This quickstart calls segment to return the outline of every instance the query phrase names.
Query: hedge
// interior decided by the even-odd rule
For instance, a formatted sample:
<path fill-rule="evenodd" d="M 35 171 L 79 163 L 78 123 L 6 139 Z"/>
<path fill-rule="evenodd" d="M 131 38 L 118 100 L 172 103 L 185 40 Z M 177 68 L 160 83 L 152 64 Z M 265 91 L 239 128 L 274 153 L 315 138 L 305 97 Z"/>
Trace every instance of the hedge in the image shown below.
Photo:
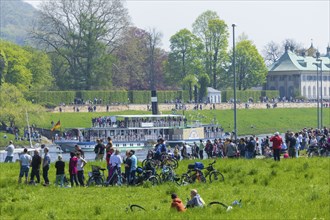
<path fill-rule="evenodd" d="M 62 103 L 68 104 L 73 103 L 75 98 L 81 99 L 85 102 L 88 100 L 93 101 L 96 97 L 98 100 L 102 98 L 102 104 L 114 104 L 118 103 L 145 104 L 151 102 L 151 92 L 148 90 L 134 90 L 130 91 L 118 90 L 110 90 L 106 91 L 53 91 L 31 92 L 27 95 L 28 99 L 40 104 L 45 103 L 51 104 L 58 105 Z M 274 98 L 279 96 L 279 92 L 274 90 L 264 90 L 260 91 L 250 90 L 246 90 L 242 91 L 237 91 L 237 97 L 241 102 L 245 102 L 252 98 L 255 102 L 259 101 L 261 96 L 266 96 L 269 98 Z M 176 91 L 168 90 L 169 91 L 162 90 L 164 91 L 157 91 L 158 103 L 165 103 L 173 101 L 179 99 L 184 102 L 189 101 L 189 92 L 180 90 Z M 227 102 L 234 98 L 233 90 L 229 90 L 225 91 L 222 91 L 222 102 Z"/>
<path fill-rule="evenodd" d="M 277 90 L 247 90 L 241 91 L 243 90 L 237 90 L 236 93 L 237 100 L 238 100 L 241 102 L 247 102 L 251 97 L 255 103 L 256 102 L 260 101 L 260 97 L 264 97 L 265 96 L 271 99 L 271 98 L 275 98 L 279 96 L 279 91 Z M 221 96 L 222 102 L 228 102 L 232 99 L 234 98 L 234 91 L 232 90 L 221 91 Z"/>

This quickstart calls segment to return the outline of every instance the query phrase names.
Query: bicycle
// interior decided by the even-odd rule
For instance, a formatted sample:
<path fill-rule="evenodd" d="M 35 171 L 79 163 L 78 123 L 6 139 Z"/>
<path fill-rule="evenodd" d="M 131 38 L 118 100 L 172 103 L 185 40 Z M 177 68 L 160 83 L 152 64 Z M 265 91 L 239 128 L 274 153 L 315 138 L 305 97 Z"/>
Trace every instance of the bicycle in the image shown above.
<path fill-rule="evenodd" d="M 180 181 L 180 178 L 175 174 L 174 169 L 170 166 L 163 166 L 161 173 L 159 176 L 160 182 L 174 182 L 178 184 L 179 185 L 181 185 L 179 181 Z"/>
<path fill-rule="evenodd" d="M 214 163 L 215 165 L 216 161 L 215 159 L 213 162 L 209 164 L 206 168 L 206 171 L 204 175 L 206 179 L 208 176 L 209 178 L 210 183 L 214 182 L 212 181 L 216 181 L 223 182 L 224 181 L 224 177 L 222 173 L 214 168 L 213 165 Z"/>
<path fill-rule="evenodd" d="M 134 185 L 139 185 L 143 184 L 143 182 L 147 181 L 151 182 L 152 185 L 158 185 L 159 183 L 159 182 L 158 178 L 154 175 L 153 176 L 152 170 L 145 170 L 140 167 L 138 167 L 136 171 L 137 174 L 136 179 Z"/>
<path fill-rule="evenodd" d="M 126 183 L 126 179 L 124 173 L 122 173 L 118 171 L 118 167 L 117 166 L 119 165 L 114 166 L 116 167 L 112 167 L 113 171 L 110 173 L 112 173 L 110 177 L 104 182 L 104 186 L 106 186 L 106 187 L 110 185 L 114 186 L 115 185 L 121 185 Z M 119 177 L 121 178 L 118 178 Z"/>
<path fill-rule="evenodd" d="M 189 164 L 188 166 L 188 170 L 186 173 L 182 174 L 181 179 L 181 185 L 184 185 L 188 183 L 193 183 L 197 181 L 200 182 L 205 183 L 206 181 L 206 179 L 202 171 L 201 171 L 203 168 L 204 167 L 202 163 L 197 162 L 194 164 Z"/>
<path fill-rule="evenodd" d="M 143 167 L 147 165 L 146 164 L 150 163 L 152 167 L 158 168 L 162 168 L 165 164 L 165 166 L 170 166 L 175 169 L 178 167 L 178 161 L 174 158 L 169 155 L 170 154 L 164 153 L 162 154 L 160 160 L 155 158 L 153 153 L 151 151 L 151 154 L 149 149 L 148 155 L 146 159 L 142 161 L 142 165 Z"/>
<path fill-rule="evenodd" d="M 89 178 L 87 182 L 87 186 L 102 186 L 104 183 L 104 172 L 106 169 L 98 166 L 92 165 L 92 172 L 88 172 Z M 100 172 L 101 170 L 102 172 L 102 173 Z"/>

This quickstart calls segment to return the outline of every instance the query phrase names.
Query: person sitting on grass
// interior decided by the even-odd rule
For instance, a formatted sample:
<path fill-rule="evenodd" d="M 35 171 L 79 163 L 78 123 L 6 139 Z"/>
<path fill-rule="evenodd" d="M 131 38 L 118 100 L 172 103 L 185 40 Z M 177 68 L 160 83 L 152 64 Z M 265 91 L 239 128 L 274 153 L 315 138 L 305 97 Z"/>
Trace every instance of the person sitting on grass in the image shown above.
<path fill-rule="evenodd" d="M 201 198 L 196 189 L 192 189 L 191 192 L 191 200 L 189 200 L 186 206 L 186 208 L 200 207 L 204 207 L 205 203 L 203 199 Z"/>
<path fill-rule="evenodd" d="M 171 210 L 177 209 L 176 210 L 179 212 L 185 212 L 186 210 L 186 209 L 183 204 L 180 198 L 178 198 L 177 194 L 173 193 L 171 196 L 172 200 L 171 206 Z"/>

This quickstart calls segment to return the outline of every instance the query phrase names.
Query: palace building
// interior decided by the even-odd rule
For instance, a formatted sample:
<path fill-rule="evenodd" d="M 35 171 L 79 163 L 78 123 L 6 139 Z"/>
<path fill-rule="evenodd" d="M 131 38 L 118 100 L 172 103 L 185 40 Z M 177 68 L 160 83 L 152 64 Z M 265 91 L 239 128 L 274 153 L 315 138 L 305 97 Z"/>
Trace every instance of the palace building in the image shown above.
<path fill-rule="evenodd" d="M 284 54 L 268 68 L 267 82 L 266 87 L 267 90 L 278 90 L 281 98 L 286 97 L 287 99 L 298 96 L 303 96 L 310 100 L 313 100 L 317 99 L 317 86 L 318 88 L 318 94 L 319 98 L 323 97 L 323 99 L 330 99 L 330 46 L 327 47 L 325 55 L 321 55 L 317 50 L 313 48 L 313 43 L 311 47 L 299 55 L 293 52 L 293 48 L 286 46 Z"/>

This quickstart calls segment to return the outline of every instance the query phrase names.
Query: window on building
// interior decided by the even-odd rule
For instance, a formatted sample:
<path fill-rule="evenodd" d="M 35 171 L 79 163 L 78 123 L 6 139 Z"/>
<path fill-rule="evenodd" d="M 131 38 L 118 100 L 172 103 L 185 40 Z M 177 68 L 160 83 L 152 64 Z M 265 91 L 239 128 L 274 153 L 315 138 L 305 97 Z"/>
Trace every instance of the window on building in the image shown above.
<path fill-rule="evenodd" d="M 280 77 L 279 75 L 279 80 L 282 81 L 286 80 L 285 79 L 285 76 L 281 75 Z"/>
<path fill-rule="evenodd" d="M 306 97 L 306 86 L 304 86 L 303 89 L 303 96 Z"/>
<path fill-rule="evenodd" d="M 307 75 L 307 81 L 312 81 L 313 79 L 313 77 L 309 75 L 308 77 Z"/>
<path fill-rule="evenodd" d="M 292 80 L 292 76 L 288 76 L 288 81 L 291 81 Z"/>
<path fill-rule="evenodd" d="M 324 87 L 324 96 L 327 96 L 327 89 L 328 88 Z"/>
<path fill-rule="evenodd" d="M 311 92 L 311 88 L 312 87 L 308 86 L 308 98 L 311 98 L 312 96 Z"/>

